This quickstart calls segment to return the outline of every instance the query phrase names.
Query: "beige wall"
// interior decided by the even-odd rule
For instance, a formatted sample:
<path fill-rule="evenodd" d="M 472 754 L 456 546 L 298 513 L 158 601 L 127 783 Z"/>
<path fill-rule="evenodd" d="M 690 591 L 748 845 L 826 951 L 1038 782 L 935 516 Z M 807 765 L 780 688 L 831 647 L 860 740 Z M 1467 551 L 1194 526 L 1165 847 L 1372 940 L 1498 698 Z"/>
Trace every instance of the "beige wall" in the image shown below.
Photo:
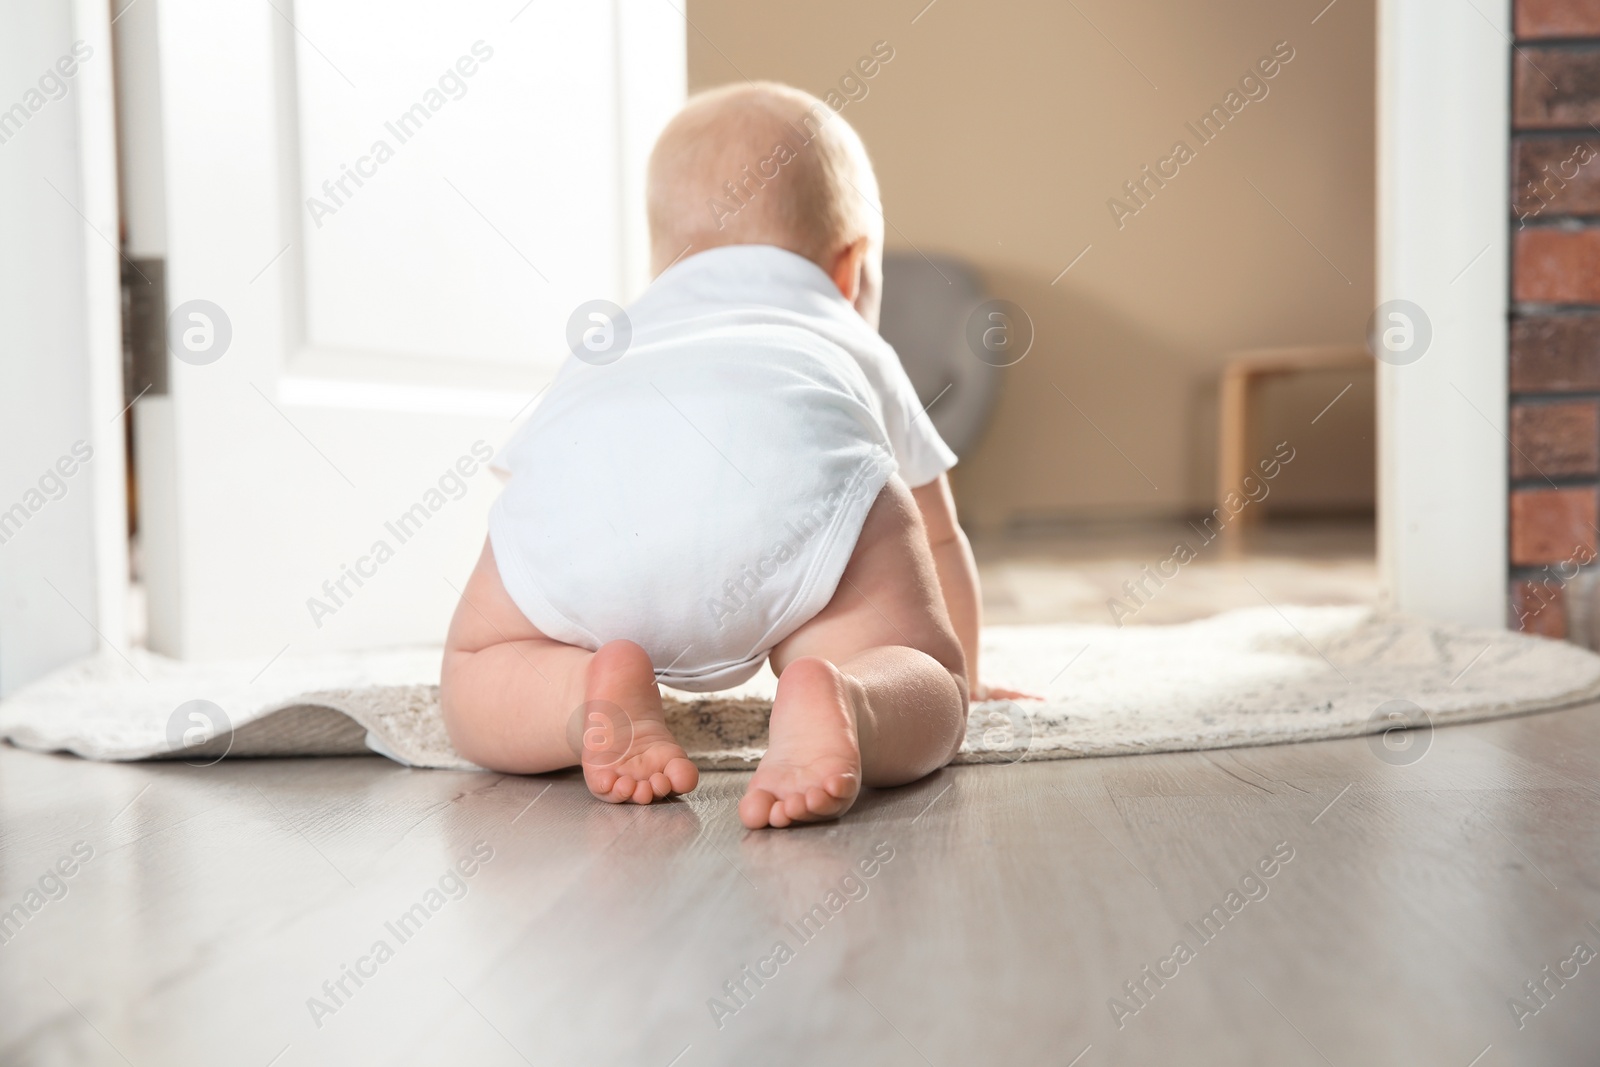
<path fill-rule="evenodd" d="M 864 4 L 833 0 L 780 6 L 737 0 L 692 0 L 688 8 L 691 91 L 744 77 L 779 79 L 823 95 L 882 39 L 895 54 L 842 113 L 861 133 L 880 171 L 891 245 L 962 255 L 977 264 L 993 293 L 1024 306 L 1037 326 L 1034 350 L 1007 374 L 993 426 L 955 478 L 966 520 L 986 527 L 1018 519 L 1168 514 L 1209 508 L 1214 478 L 1216 379 L 1226 352 L 1252 347 L 1361 342 L 1374 291 L 1374 10 L 1372 0 L 1341 0 L 1311 25 L 1319 4 L 1289 6 L 1264 0 L 1167 0 L 983 3 L 939 0 L 912 24 L 920 3 Z M 1323 377 L 1280 391 L 1274 418 L 1310 461 L 1294 495 L 1302 506 L 1358 504 L 1371 498 L 1371 388 L 1358 383 L 1331 416 L 1309 421 L 1345 384 Z M 1210 144 L 1202 146 L 1184 123 L 1197 120 L 1282 40 L 1295 56 Z M 1106 203 L 1146 164 L 1155 165 L 1182 138 L 1196 154 L 1120 231 Z M 1068 274 L 1051 282 L 1086 246 L 1093 246 Z"/>

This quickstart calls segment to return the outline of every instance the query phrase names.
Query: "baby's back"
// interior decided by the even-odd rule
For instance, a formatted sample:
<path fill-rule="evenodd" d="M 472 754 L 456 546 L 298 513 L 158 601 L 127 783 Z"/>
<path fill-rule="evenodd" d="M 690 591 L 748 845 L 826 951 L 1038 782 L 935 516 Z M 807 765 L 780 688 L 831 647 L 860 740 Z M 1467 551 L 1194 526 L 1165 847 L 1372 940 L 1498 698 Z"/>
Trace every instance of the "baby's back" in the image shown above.
<path fill-rule="evenodd" d="M 505 586 L 530 620 L 550 637 L 589 648 L 624 635 L 646 647 L 667 685 L 718 689 L 755 671 L 771 646 L 826 605 L 854 546 L 866 513 L 895 466 L 871 389 L 851 355 L 787 312 L 729 307 L 640 331 L 624 358 L 606 366 L 571 363 L 501 456 L 511 478 L 491 517 L 491 539 Z"/>

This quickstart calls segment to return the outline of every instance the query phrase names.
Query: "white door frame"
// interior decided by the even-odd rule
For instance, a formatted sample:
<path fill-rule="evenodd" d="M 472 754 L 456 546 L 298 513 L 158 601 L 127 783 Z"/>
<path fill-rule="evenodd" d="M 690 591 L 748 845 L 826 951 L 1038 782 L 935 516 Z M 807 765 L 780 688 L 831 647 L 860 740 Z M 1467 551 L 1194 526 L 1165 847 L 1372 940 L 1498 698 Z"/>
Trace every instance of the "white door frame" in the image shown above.
<path fill-rule="evenodd" d="M 7 284 L 0 286 L 0 353 L 7 385 L 0 406 L 0 509 L 8 513 L 0 546 L 0 695 L 56 667 L 105 647 L 126 650 L 128 569 L 122 395 L 117 186 L 109 6 L 96 0 L 39 0 L 5 15 L 7 87 L 1 110 L 20 101 L 29 112 L 18 129 L 14 116 L 0 145 L 0 191 L 12 217 L 6 234 Z M 44 96 L 34 87 L 45 77 L 54 77 Z"/>
<path fill-rule="evenodd" d="M 1508 330 L 1510 0 L 1470 0 L 1459 5 L 1380 0 L 1378 15 L 1377 159 L 1377 303 L 1406 299 L 1422 308 L 1432 327 L 1432 344 L 1421 358 L 1404 366 L 1381 362 L 1378 369 L 1378 545 L 1382 584 L 1389 607 L 1450 622 L 1499 628 L 1506 625 L 1507 572 Z"/>

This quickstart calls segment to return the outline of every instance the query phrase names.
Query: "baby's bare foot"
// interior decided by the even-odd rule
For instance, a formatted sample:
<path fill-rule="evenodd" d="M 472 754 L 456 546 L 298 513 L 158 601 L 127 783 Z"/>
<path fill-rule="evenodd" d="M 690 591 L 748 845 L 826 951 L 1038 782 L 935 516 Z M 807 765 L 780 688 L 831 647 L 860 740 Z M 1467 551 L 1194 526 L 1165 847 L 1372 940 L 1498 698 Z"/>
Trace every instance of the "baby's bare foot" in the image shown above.
<path fill-rule="evenodd" d="M 848 810 L 861 790 L 861 760 L 851 699 L 845 678 L 833 665 L 817 657 L 803 657 L 788 664 L 780 677 L 769 728 L 769 745 L 739 805 L 741 821 L 747 828 L 785 827 L 795 822 L 813 822 L 836 818 Z"/>
<path fill-rule="evenodd" d="M 581 712 L 581 762 L 586 783 L 596 797 L 608 802 L 650 804 L 653 800 L 692 790 L 698 782 L 698 771 L 670 733 L 648 655 L 639 645 L 619 639 L 600 647 L 587 669 L 586 701 Z"/>

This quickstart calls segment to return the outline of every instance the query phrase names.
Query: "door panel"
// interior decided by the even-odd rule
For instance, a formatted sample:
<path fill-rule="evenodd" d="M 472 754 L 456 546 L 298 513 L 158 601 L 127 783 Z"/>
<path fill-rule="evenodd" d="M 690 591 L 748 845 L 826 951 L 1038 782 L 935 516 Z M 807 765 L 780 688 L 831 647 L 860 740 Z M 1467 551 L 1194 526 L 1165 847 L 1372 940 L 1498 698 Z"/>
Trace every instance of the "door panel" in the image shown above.
<path fill-rule="evenodd" d="M 682 17 L 665 4 L 396 4 L 377 9 L 341 0 L 262 4 L 159 0 L 160 64 L 169 345 L 170 395 L 138 404 L 140 473 L 171 505 L 146 517 L 153 647 L 188 657 L 255 656 L 441 639 L 460 584 L 483 540 L 485 514 L 498 486 L 484 464 L 563 357 L 566 316 L 596 296 L 624 302 L 641 288 L 644 233 L 633 204 L 650 141 L 684 96 Z M 183 334 L 215 344 L 224 324 L 231 336 L 221 356 L 182 349 Z"/>
<path fill-rule="evenodd" d="M 302 4 L 295 21 L 306 38 L 328 42 L 328 60 L 302 43 L 295 51 L 304 246 L 307 346 L 549 366 L 571 308 L 594 294 L 621 288 L 616 73 L 607 48 L 612 36 L 613 10 L 602 3 L 530 8 L 514 23 L 494 24 L 474 11 L 415 1 L 390 7 L 383 19 L 370 18 L 370 5 L 347 0 Z"/>

